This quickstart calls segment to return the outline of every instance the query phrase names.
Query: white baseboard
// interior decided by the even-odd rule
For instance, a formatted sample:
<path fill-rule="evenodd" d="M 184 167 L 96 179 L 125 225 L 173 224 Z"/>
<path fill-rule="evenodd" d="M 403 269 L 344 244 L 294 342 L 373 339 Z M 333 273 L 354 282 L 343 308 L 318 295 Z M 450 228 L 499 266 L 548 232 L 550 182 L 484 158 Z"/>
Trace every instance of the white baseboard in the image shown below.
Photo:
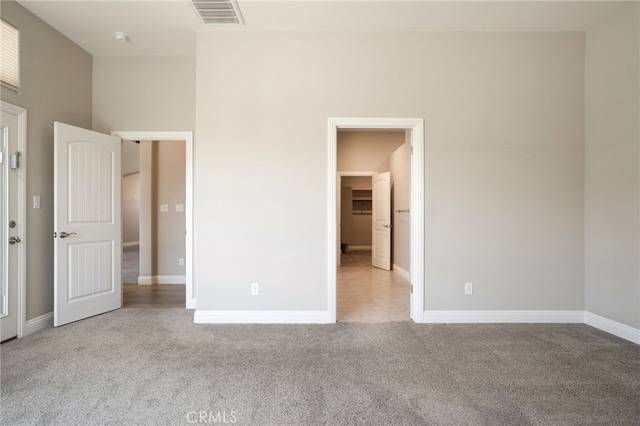
<path fill-rule="evenodd" d="M 584 323 L 584 311 L 546 311 L 524 310 L 487 311 L 483 310 L 473 311 L 424 311 L 422 318 L 422 322 L 427 323 Z"/>
<path fill-rule="evenodd" d="M 26 321 L 23 336 L 26 336 L 36 332 L 44 329 L 53 327 L 54 321 L 54 315 L 52 311 L 48 313 Z"/>
<path fill-rule="evenodd" d="M 392 270 L 400 275 L 400 276 L 408 281 L 410 281 L 410 273 L 404 269 L 394 264 L 393 263 Z"/>
<path fill-rule="evenodd" d="M 124 247 L 128 247 L 139 246 L 139 241 L 133 241 L 135 242 L 131 242 L 123 243 L 122 246 Z"/>
<path fill-rule="evenodd" d="M 348 250 L 351 251 L 357 251 L 372 250 L 372 246 L 348 246 Z"/>
<path fill-rule="evenodd" d="M 324 324 L 332 322 L 328 311 L 210 311 L 196 310 L 194 314 L 194 323 L 201 324 L 302 324 Z"/>
<path fill-rule="evenodd" d="M 138 276 L 138 284 L 141 285 L 167 284 L 182 284 L 182 285 L 186 284 L 186 278 L 183 274 L 179 276 Z"/>
<path fill-rule="evenodd" d="M 593 327 L 634 343 L 640 345 L 640 329 L 635 328 L 618 322 L 589 312 L 584 312 L 584 323 Z"/>

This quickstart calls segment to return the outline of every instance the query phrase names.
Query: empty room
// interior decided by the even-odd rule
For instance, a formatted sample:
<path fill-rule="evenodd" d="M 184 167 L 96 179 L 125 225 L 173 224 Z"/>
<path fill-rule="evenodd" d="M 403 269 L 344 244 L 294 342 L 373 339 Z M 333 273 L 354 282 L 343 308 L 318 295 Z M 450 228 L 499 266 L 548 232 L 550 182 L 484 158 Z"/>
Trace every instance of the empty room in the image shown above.
<path fill-rule="evenodd" d="M 0 0 L 1 33 L 0 282 L 2 287 L 0 365 L 1 425 L 61 424 L 448 425 L 640 424 L 640 4 L 635 1 L 334 1 L 208 0 L 76 1 Z M 133 158 L 124 141 L 136 141 L 151 155 Z M 395 140 L 382 151 L 373 146 L 381 134 Z M 139 204 L 129 182 L 122 176 L 135 176 Z M 180 154 L 164 150 L 180 140 Z"/>

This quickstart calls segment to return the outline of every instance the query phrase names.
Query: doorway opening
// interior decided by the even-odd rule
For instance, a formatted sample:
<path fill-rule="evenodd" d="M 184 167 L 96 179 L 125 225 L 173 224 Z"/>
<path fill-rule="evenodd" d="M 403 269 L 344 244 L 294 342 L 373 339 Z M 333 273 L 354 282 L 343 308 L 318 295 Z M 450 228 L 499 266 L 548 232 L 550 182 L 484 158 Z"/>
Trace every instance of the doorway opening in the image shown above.
<path fill-rule="evenodd" d="M 409 320 L 410 316 L 410 289 L 407 271 L 409 267 L 409 236 L 408 217 L 400 212 L 408 210 L 410 187 L 410 132 L 405 130 L 375 130 L 346 129 L 338 131 L 338 145 L 337 154 L 340 200 L 339 206 L 340 256 L 337 277 L 337 321 L 380 322 Z M 403 205 L 403 210 L 393 211 L 394 205 Z M 360 172 L 356 170 L 376 170 L 369 172 Z"/>
<path fill-rule="evenodd" d="M 369 176 L 376 175 L 390 166 L 378 163 L 369 166 L 367 172 L 344 171 L 344 149 L 339 156 L 338 135 L 353 132 L 379 132 L 396 133 L 403 135 L 396 149 L 403 145 L 409 158 L 399 170 L 404 173 L 408 185 L 402 188 L 407 195 L 404 199 L 396 197 L 391 197 L 397 201 L 391 208 L 388 221 L 380 221 L 390 231 L 394 225 L 404 228 L 406 244 L 392 244 L 389 239 L 389 250 L 396 249 L 391 255 L 391 264 L 397 264 L 394 260 L 407 266 L 395 265 L 396 273 L 386 272 L 386 278 L 395 277 L 401 280 L 405 279 L 410 282 L 405 288 L 409 293 L 409 316 L 416 322 L 421 322 L 424 309 L 423 291 L 424 269 L 424 146 L 423 119 L 381 118 L 330 118 L 328 131 L 329 143 L 329 193 L 328 197 L 329 211 L 329 254 L 329 298 L 328 302 L 330 317 L 333 321 L 338 320 L 338 281 L 343 279 L 337 267 L 341 264 L 343 248 L 349 253 L 349 244 L 341 242 L 342 210 L 342 185 L 344 177 Z M 377 255 L 375 246 L 376 232 L 373 225 L 371 231 L 372 258 Z M 371 150 L 362 150 L 362 155 L 370 161 L 376 161 Z M 376 198 L 373 194 L 376 190 L 372 187 L 372 213 L 376 208 Z M 365 244 L 355 248 L 368 248 Z M 358 170 L 367 170 L 361 165 Z M 366 259 L 368 254 L 359 258 Z M 406 258 L 402 263 L 399 258 Z M 369 272 L 376 272 L 372 267 Z M 384 231 L 380 233 L 384 238 Z"/>
<path fill-rule="evenodd" d="M 195 309 L 195 297 L 192 275 L 192 169 L 192 132 L 112 132 L 112 135 L 120 137 L 127 144 L 138 145 L 131 148 L 132 152 L 139 151 L 138 171 L 135 166 L 135 153 L 133 165 L 127 173 L 123 157 L 123 279 L 124 306 L 185 307 L 189 309 Z M 125 204 L 126 199 L 134 205 L 129 209 Z"/>

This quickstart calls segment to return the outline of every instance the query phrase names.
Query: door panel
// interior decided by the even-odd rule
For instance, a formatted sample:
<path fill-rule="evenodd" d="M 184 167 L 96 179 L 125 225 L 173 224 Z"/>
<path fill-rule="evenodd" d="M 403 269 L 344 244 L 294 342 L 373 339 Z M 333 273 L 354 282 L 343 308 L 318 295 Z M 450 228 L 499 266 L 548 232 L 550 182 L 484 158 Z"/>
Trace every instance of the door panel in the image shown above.
<path fill-rule="evenodd" d="M 2 201 L 0 216 L 0 224 L 2 237 L 0 255 L 1 266 L 2 304 L 0 308 L 0 341 L 18 336 L 19 332 L 18 325 L 20 312 L 19 299 L 20 285 L 24 285 L 24 249 L 25 233 L 23 195 L 24 175 L 23 166 L 25 162 L 24 156 L 13 169 L 11 165 L 11 155 L 23 151 L 26 140 L 24 130 L 27 110 L 2 102 L 2 113 L 0 123 L 2 157 L 0 185 L 0 197 Z"/>
<path fill-rule="evenodd" d="M 121 253 L 122 242 L 120 209 L 121 205 L 121 142 L 118 138 L 60 123 L 55 123 L 54 217 L 55 227 L 55 295 L 54 324 L 57 326 L 119 308 L 122 302 Z"/>
<path fill-rule="evenodd" d="M 372 266 L 386 270 L 391 270 L 391 262 L 390 258 L 391 250 L 391 174 L 390 172 L 376 174 L 373 178 L 373 203 L 372 220 L 373 224 L 372 237 Z"/>

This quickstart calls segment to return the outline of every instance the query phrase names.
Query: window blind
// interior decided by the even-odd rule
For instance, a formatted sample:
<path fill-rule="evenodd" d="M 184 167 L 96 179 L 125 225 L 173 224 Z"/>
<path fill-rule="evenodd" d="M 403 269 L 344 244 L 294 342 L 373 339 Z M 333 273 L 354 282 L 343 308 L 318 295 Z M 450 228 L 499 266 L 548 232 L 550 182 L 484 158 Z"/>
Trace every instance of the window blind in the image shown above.
<path fill-rule="evenodd" d="M 19 33 L 18 29 L 4 20 L 0 20 L 0 78 L 2 85 L 11 89 L 17 92 L 20 86 L 19 77 Z"/>

